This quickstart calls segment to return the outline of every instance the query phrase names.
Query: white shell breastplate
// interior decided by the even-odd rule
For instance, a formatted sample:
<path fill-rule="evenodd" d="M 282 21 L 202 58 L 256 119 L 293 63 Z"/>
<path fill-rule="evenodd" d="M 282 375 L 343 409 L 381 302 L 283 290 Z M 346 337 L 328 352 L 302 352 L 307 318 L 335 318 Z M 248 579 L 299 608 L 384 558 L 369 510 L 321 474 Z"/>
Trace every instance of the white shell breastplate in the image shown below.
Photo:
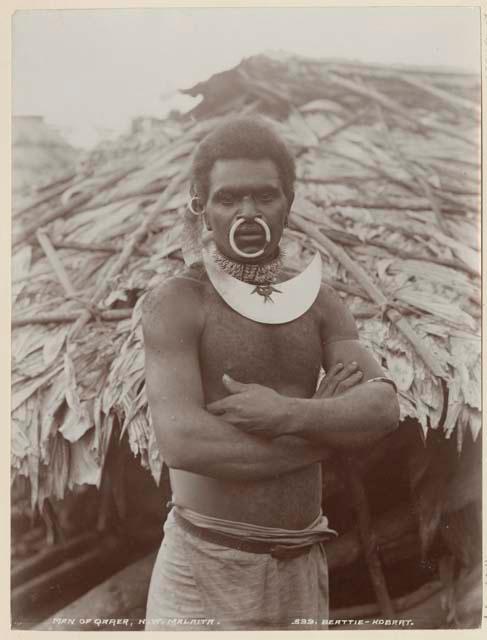
<path fill-rule="evenodd" d="M 310 308 L 317 298 L 320 289 L 322 267 L 320 254 L 316 253 L 311 262 L 301 274 L 286 281 L 265 285 L 254 285 L 243 282 L 231 276 L 221 269 L 213 260 L 208 250 L 203 250 L 204 262 L 209 279 L 215 289 L 223 299 L 234 311 L 247 318 L 260 323 L 271 324 L 281 324 L 293 321 L 301 316 Z"/>

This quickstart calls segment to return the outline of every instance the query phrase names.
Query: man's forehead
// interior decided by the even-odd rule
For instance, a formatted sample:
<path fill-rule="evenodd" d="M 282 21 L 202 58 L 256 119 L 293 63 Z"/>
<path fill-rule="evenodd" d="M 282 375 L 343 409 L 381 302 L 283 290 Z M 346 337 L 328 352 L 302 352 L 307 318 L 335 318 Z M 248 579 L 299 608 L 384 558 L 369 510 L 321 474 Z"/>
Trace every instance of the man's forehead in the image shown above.
<path fill-rule="evenodd" d="M 232 186 L 238 187 L 243 186 L 256 186 L 265 184 L 279 186 L 280 182 L 279 172 L 274 162 L 269 159 L 218 159 L 213 166 L 210 175 L 210 190 L 213 191 Z"/>

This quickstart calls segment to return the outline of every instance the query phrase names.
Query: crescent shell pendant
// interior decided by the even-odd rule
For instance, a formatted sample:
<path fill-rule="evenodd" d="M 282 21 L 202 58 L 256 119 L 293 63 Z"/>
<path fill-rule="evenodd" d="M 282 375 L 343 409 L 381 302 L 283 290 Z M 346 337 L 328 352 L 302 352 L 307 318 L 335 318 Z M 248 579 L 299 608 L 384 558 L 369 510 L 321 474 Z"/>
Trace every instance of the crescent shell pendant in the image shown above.
<path fill-rule="evenodd" d="M 317 298 L 321 286 L 322 266 L 320 255 L 318 251 L 303 272 L 287 281 L 258 286 L 243 282 L 226 273 L 213 261 L 209 252 L 206 248 L 203 253 L 204 262 L 209 279 L 215 289 L 228 306 L 241 315 L 256 322 L 267 324 L 282 324 L 290 322 L 300 317 L 310 308 Z"/>

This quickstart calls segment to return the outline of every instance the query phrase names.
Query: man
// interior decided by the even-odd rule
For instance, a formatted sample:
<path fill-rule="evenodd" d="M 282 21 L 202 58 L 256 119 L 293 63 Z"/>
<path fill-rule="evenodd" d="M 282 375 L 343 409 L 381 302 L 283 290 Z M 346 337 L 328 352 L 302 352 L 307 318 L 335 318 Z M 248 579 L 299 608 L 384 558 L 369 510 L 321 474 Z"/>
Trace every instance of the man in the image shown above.
<path fill-rule="evenodd" d="M 328 611 L 328 579 L 322 542 L 334 534 L 321 511 L 321 463 L 334 449 L 367 445 L 393 430 L 399 417 L 395 391 L 372 356 L 360 344 L 354 320 L 332 289 L 322 284 L 319 255 L 294 279 L 282 267 L 279 245 L 292 206 L 295 164 L 283 141 L 259 119 L 238 119 L 226 121 L 200 144 L 193 161 L 190 210 L 196 215 L 202 215 L 213 242 L 204 250 L 204 264 L 162 283 L 148 294 L 143 313 L 147 391 L 160 451 L 170 470 L 174 506 L 165 525 L 165 537 L 151 578 L 146 629 L 200 628 L 211 620 L 217 629 L 291 628 L 295 618 L 326 619 Z M 321 366 L 327 373 L 324 384 L 316 391 Z M 189 626 L 170 626 L 179 620 Z"/>

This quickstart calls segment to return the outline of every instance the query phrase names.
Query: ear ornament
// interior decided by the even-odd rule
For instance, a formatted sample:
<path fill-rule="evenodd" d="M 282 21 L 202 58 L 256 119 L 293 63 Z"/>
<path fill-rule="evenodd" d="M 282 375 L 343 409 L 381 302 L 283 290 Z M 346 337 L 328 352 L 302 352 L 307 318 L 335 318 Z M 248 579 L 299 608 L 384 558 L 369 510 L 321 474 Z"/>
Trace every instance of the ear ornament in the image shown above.
<path fill-rule="evenodd" d="M 188 204 L 188 208 L 191 213 L 195 216 L 199 216 L 205 213 L 205 211 L 204 207 L 201 207 L 199 197 L 195 194 L 190 200 Z"/>

